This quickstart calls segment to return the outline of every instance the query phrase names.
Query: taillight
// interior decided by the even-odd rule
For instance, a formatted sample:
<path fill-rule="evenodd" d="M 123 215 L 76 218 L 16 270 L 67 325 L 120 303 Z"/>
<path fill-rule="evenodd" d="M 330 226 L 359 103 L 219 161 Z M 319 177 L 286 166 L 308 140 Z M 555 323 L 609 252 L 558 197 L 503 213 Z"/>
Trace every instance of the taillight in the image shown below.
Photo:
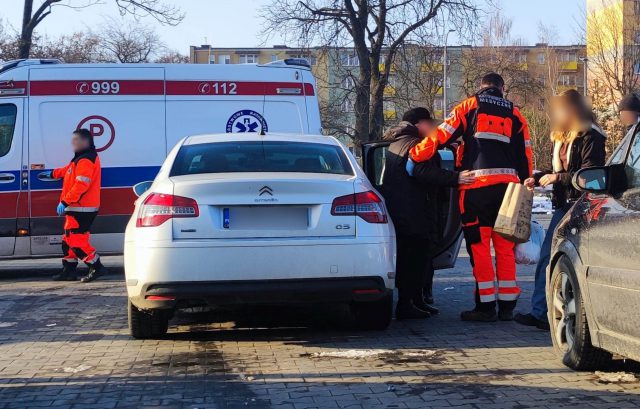
<path fill-rule="evenodd" d="M 360 217 L 364 220 L 370 223 L 387 223 L 388 221 L 385 209 L 382 200 L 377 194 L 372 191 L 358 193 L 339 197 L 333 200 L 331 214 L 335 216 L 345 216 L 356 215 Z"/>
<path fill-rule="evenodd" d="M 199 211 L 198 205 L 194 199 L 167 194 L 155 193 L 151 193 L 144 201 L 139 212 L 136 224 L 137 227 L 154 227 L 159 225 L 172 218 L 199 217 Z"/>

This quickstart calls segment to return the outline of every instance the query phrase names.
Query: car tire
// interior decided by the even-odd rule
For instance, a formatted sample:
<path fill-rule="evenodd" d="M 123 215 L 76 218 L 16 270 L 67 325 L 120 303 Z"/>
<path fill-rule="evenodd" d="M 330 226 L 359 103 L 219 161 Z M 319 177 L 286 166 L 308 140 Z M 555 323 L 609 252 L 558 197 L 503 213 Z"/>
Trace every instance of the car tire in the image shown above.
<path fill-rule="evenodd" d="M 154 311 L 150 313 L 141 310 L 136 307 L 128 300 L 128 325 L 131 336 L 137 339 L 151 339 L 161 337 L 167 333 L 168 329 L 169 315 L 164 311 Z"/>
<path fill-rule="evenodd" d="M 387 328 L 392 321 L 393 309 L 393 295 L 389 293 L 379 300 L 364 302 L 353 302 L 351 306 L 352 315 L 357 328 L 361 330 L 383 330 Z"/>
<path fill-rule="evenodd" d="M 550 280 L 550 294 L 548 302 L 552 342 L 555 350 L 565 365 L 575 370 L 584 371 L 594 370 L 605 367 L 612 360 L 612 354 L 592 345 L 584 302 L 575 270 L 569 258 L 562 255 L 555 265 Z"/>

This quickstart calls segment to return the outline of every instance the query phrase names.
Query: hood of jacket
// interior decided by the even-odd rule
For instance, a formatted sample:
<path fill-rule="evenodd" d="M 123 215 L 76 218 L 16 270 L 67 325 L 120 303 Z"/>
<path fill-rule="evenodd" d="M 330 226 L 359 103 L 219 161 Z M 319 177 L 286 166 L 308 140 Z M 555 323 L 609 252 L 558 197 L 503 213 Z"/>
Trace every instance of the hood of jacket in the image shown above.
<path fill-rule="evenodd" d="M 484 88 L 477 92 L 476 96 L 477 95 L 485 94 L 490 95 L 497 97 L 504 98 L 503 92 L 498 88 L 496 87 L 486 87 L 488 88 Z"/>
<path fill-rule="evenodd" d="M 390 128 L 386 131 L 383 137 L 384 140 L 391 141 L 404 137 L 422 138 L 420 135 L 418 128 L 409 122 L 403 121 L 397 125 Z"/>

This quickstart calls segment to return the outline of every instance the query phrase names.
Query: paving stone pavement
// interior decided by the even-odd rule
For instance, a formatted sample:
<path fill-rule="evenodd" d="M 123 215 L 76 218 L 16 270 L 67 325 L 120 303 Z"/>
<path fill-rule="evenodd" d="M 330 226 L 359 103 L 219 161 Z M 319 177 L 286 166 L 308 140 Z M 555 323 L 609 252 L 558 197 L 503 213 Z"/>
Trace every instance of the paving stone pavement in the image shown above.
<path fill-rule="evenodd" d="M 470 305 L 472 286 L 468 258 L 462 257 L 456 269 L 438 272 L 435 295 L 443 314 L 425 321 L 395 322 L 384 332 L 358 332 L 335 325 L 343 318 L 338 311 L 322 309 L 287 311 L 262 310 L 243 313 L 235 323 L 206 324 L 201 313 L 182 314 L 174 321 L 166 340 L 133 341 L 127 333 L 125 290 L 121 273 L 90 284 L 48 282 L 45 278 L 13 278 L 0 280 L 0 408 L 229 408 L 455 408 L 462 409 L 533 408 L 640 408 L 640 382 L 601 384 L 594 373 L 577 373 L 563 367 L 551 349 L 548 333 L 511 323 L 473 324 L 458 321 L 459 311 Z M 0 261 L 0 273 L 45 272 L 58 263 L 50 260 Z M 532 267 L 519 268 L 524 291 L 522 308 L 526 310 L 532 287 Z M 112 265 L 121 262 L 121 258 L 104 258 Z M 629 369 L 629 364 L 621 364 L 613 370 Z M 321 320 L 330 315 L 336 322 Z M 315 326 L 304 328 L 312 320 Z"/>

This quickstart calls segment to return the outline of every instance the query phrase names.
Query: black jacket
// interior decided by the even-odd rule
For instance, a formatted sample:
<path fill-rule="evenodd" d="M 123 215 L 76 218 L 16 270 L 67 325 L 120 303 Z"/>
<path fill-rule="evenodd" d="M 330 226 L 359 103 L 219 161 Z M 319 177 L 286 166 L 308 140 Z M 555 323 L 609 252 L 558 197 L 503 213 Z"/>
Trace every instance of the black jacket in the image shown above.
<path fill-rule="evenodd" d="M 384 176 L 381 191 L 384 197 L 390 215 L 399 236 L 407 236 L 436 241 L 441 240 L 443 227 L 441 221 L 439 204 L 443 193 L 443 187 L 458 187 L 458 172 L 449 171 L 440 168 L 440 156 L 436 155 L 428 161 L 416 164 L 413 177 L 406 172 L 406 165 L 410 149 L 422 140 L 416 127 L 407 122 L 401 122 L 398 126 L 391 128 L 385 135 L 385 139 L 393 139 L 386 157 Z"/>
<path fill-rule="evenodd" d="M 553 185 L 553 202 L 554 208 L 565 208 L 570 205 L 581 196 L 581 193 L 573 187 L 572 180 L 575 173 L 582 168 L 605 165 L 606 153 L 605 149 L 606 137 L 602 131 L 594 126 L 587 131 L 577 136 L 570 145 L 567 152 L 569 161 L 567 170 L 560 169 L 559 162 L 559 142 L 556 142 L 556 147 L 554 147 L 554 170 L 549 170 L 538 172 L 534 175 L 537 185 L 542 176 L 547 174 L 554 173 L 558 175 L 558 182 Z"/>

